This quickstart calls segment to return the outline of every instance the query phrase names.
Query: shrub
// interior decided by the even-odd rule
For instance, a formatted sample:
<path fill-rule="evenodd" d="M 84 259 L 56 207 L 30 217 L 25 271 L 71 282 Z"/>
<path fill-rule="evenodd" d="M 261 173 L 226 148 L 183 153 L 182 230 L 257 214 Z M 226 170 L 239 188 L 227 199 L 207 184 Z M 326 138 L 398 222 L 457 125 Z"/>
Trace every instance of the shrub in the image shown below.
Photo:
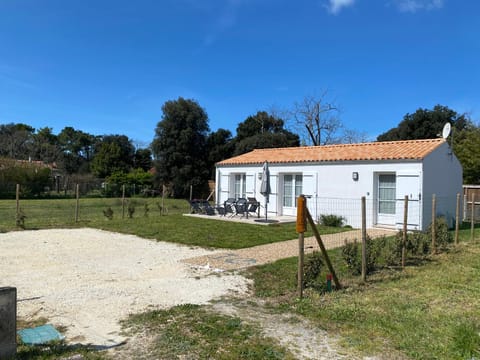
<path fill-rule="evenodd" d="M 324 226 L 335 227 L 342 227 L 344 224 L 344 220 L 346 220 L 342 217 L 337 215 L 330 214 L 328 215 L 320 215 L 320 224 Z"/>
<path fill-rule="evenodd" d="M 114 213 L 111 207 L 109 207 L 105 210 L 103 210 L 103 213 L 106 218 L 107 216 L 107 219 L 112 220 L 113 218 Z"/>
<path fill-rule="evenodd" d="M 313 288 L 319 290 L 323 290 L 324 286 L 321 279 L 318 278 L 321 272 L 323 265 L 323 261 L 321 253 L 317 251 L 307 255 L 305 259 L 303 271 L 304 272 L 303 277 L 303 284 L 304 288 Z"/>
<path fill-rule="evenodd" d="M 362 244 L 355 239 L 354 243 L 349 243 L 345 242 L 345 244 L 342 250 L 342 255 L 348 267 L 353 275 L 357 275 L 361 274 L 362 266 Z M 380 256 L 382 252 L 383 246 L 385 244 L 385 240 L 373 240 L 367 236 L 366 243 L 366 270 L 367 274 L 371 273 L 375 270 Z"/>
<path fill-rule="evenodd" d="M 412 231 L 407 233 L 406 246 L 406 256 L 424 256 L 430 253 L 432 240 L 432 225 L 430 225 L 426 231 Z M 392 242 L 387 242 L 384 247 L 383 252 L 383 257 L 387 265 L 399 265 L 401 260 L 403 237 L 403 232 L 399 231 Z M 436 219 L 436 246 L 437 250 L 445 249 L 453 240 L 452 234 L 448 230 L 447 222 L 442 216 Z"/>
<path fill-rule="evenodd" d="M 135 212 L 135 204 L 132 202 L 130 202 L 127 209 L 128 215 L 129 218 L 133 218 L 133 216 Z"/>
<path fill-rule="evenodd" d="M 452 243 L 453 239 L 452 235 L 449 231 L 447 222 L 444 217 L 438 217 L 436 220 L 436 247 L 440 250 L 445 248 L 448 244 Z M 427 232 L 430 238 L 430 244 L 431 242 L 431 235 L 432 225 L 431 223 L 427 229 Z"/>
<path fill-rule="evenodd" d="M 144 217 L 148 217 L 149 215 L 149 211 L 150 211 L 148 203 L 145 203 L 144 206 Z"/>
<path fill-rule="evenodd" d="M 16 216 L 16 226 L 21 228 L 24 229 L 25 229 L 25 220 L 27 216 L 26 216 L 24 212 L 20 207 L 19 211 Z"/>

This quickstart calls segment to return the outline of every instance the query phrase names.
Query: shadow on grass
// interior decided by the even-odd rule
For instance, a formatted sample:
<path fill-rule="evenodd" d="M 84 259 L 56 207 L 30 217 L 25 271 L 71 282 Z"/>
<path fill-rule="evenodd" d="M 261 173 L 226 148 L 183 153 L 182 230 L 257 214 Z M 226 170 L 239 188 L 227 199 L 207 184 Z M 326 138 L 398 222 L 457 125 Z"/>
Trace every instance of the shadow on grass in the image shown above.
<path fill-rule="evenodd" d="M 109 349 L 106 347 L 92 345 L 68 344 L 62 341 L 56 341 L 43 345 L 30 345 L 20 344 L 17 349 L 17 353 L 14 359 L 55 359 L 71 357 L 74 359 L 78 356 L 78 359 L 104 359 L 104 356 L 99 351 Z"/>

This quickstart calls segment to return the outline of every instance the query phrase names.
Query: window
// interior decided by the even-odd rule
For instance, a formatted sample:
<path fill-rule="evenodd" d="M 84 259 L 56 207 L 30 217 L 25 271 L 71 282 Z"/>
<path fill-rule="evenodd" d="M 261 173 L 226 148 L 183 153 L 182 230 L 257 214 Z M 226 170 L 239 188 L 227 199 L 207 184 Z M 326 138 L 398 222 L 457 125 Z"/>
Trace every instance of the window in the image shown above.
<path fill-rule="evenodd" d="M 235 174 L 234 177 L 234 198 L 236 199 L 241 198 L 245 198 L 246 196 L 246 174 Z"/>
<path fill-rule="evenodd" d="M 302 194 L 303 176 L 299 174 L 296 175 L 286 174 L 283 179 L 284 179 L 283 184 L 283 207 L 296 207 L 296 200 L 298 196 Z"/>
<path fill-rule="evenodd" d="M 392 174 L 387 175 L 379 175 L 378 199 L 379 203 L 379 213 L 384 214 L 395 214 L 396 196 L 396 175 Z"/>

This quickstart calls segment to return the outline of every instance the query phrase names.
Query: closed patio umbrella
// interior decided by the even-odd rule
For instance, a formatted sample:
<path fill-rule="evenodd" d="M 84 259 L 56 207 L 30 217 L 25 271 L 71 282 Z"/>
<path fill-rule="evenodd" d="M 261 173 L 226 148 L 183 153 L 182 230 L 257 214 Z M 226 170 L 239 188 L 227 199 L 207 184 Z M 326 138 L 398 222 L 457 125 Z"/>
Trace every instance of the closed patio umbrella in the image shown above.
<path fill-rule="evenodd" d="M 262 174 L 262 180 L 260 189 L 260 193 L 264 196 L 265 200 L 265 220 L 267 223 L 267 205 L 269 201 L 269 196 L 271 192 L 270 181 L 270 176 L 268 163 L 266 160 L 263 165 Z"/>

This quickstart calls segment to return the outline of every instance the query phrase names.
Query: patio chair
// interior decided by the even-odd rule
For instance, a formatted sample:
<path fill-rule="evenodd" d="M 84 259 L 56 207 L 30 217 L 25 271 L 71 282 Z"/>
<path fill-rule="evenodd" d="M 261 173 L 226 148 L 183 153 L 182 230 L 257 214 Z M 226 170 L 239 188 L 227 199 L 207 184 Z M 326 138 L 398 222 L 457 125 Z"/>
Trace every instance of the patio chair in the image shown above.
<path fill-rule="evenodd" d="M 230 214 L 230 216 L 234 216 L 235 214 L 235 199 L 233 198 L 228 198 L 224 203 L 225 215 Z"/>
<path fill-rule="evenodd" d="M 200 214 L 202 213 L 202 209 L 200 205 L 200 201 L 196 199 L 192 199 L 194 200 L 190 200 L 189 203 L 191 208 L 190 211 L 191 214 Z"/>
<path fill-rule="evenodd" d="M 260 204 L 255 197 L 248 197 L 248 208 L 247 212 L 256 214 L 258 218 L 260 215 L 259 211 L 260 207 Z"/>
<path fill-rule="evenodd" d="M 215 209 L 218 215 L 222 216 L 226 216 L 226 210 L 224 206 L 219 205 L 215 207 Z"/>
<path fill-rule="evenodd" d="M 235 203 L 234 208 L 235 206 L 235 215 L 247 216 L 248 218 L 248 211 L 247 213 L 248 207 L 248 203 L 246 199 L 244 198 L 239 198 Z"/>
<path fill-rule="evenodd" d="M 200 207 L 202 211 L 203 214 L 210 215 L 215 215 L 215 209 L 210 204 L 207 200 L 201 200 L 200 203 Z"/>

